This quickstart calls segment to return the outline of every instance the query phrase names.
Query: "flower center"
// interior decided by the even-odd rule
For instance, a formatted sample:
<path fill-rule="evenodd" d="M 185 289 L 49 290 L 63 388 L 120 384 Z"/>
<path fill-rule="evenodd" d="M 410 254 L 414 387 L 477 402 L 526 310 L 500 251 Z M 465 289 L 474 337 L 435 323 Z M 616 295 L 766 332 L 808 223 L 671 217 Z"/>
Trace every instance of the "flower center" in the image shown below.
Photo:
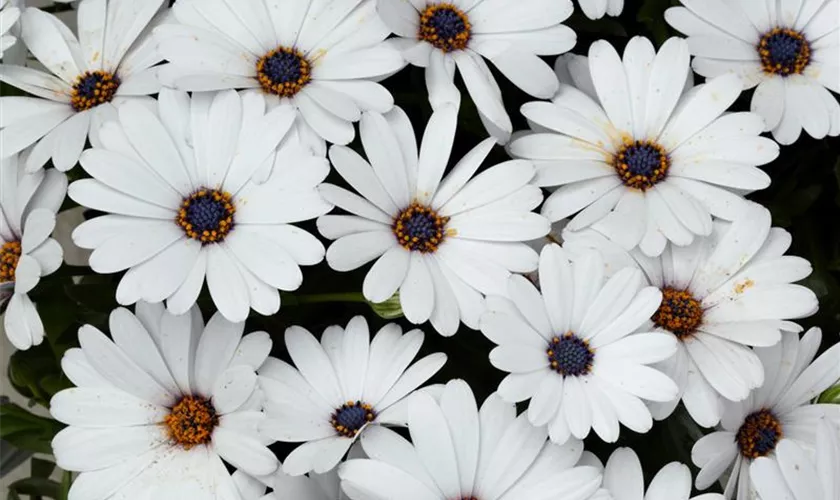
<path fill-rule="evenodd" d="M 444 239 L 449 218 L 438 215 L 433 209 L 415 202 L 399 214 L 395 219 L 393 225 L 393 231 L 399 243 L 408 250 L 426 253 L 435 252 Z"/>
<path fill-rule="evenodd" d="M 195 396 L 184 396 L 172 409 L 169 415 L 165 417 L 164 422 L 168 428 L 171 440 L 188 450 L 197 445 L 207 444 L 211 441 L 212 433 L 219 422 L 219 418 L 211 402 L 207 399 Z"/>
<path fill-rule="evenodd" d="M 263 89 L 267 93 L 275 94 L 281 97 L 292 97 L 311 81 L 311 64 L 299 50 L 280 46 L 262 57 L 257 63 L 257 78 Z"/>
<path fill-rule="evenodd" d="M 663 147 L 651 141 L 631 141 L 627 140 L 614 157 L 613 166 L 626 186 L 642 190 L 647 190 L 665 178 L 671 161 Z"/>
<path fill-rule="evenodd" d="M 775 449 L 776 445 L 783 438 L 782 425 L 778 418 L 770 410 L 762 409 L 747 416 L 736 434 L 736 441 L 743 456 L 750 459 L 766 456 Z"/>
<path fill-rule="evenodd" d="M 21 247 L 21 243 L 17 241 L 11 241 L 3 244 L 0 248 L 0 283 L 12 282 L 15 281 L 15 273 L 18 262 L 22 252 Z"/>
<path fill-rule="evenodd" d="M 571 332 L 568 332 L 560 337 L 555 337 L 549 342 L 547 352 L 551 368 L 559 374 L 566 376 L 580 376 L 588 374 L 591 370 L 594 359 L 594 352 L 589 346 L 588 342 L 578 337 Z"/>
<path fill-rule="evenodd" d="M 120 79 L 114 74 L 100 70 L 94 71 L 87 71 L 78 77 L 71 91 L 71 105 L 75 111 L 79 112 L 91 109 L 97 106 L 111 101 L 114 97 L 121 83 Z"/>
<path fill-rule="evenodd" d="M 787 28 L 775 28 L 762 36 L 757 48 L 761 59 L 762 68 L 765 73 L 785 76 L 793 74 L 802 74 L 811 60 L 811 46 L 802 33 Z"/>
<path fill-rule="evenodd" d="M 376 415 L 371 405 L 358 401 L 349 401 L 334 412 L 331 419 L 331 422 L 337 433 L 346 437 L 354 438 L 365 424 L 374 420 Z"/>
<path fill-rule="evenodd" d="M 193 239 L 198 240 L 205 244 L 223 241 L 226 236 L 233 228 L 235 208 L 230 194 L 216 189 L 202 188 L 183 200 L 176 219 L 177 224 L 182 227 L 187 236 Z"/>
<path fill-rule="evenodd" d="M 451 3 L 439 3 L 427 7 L 420 15 L 419 39 L 428 42 L 445 53 L 465 49 L 471 37 L 471 25 L 466 14 Z"/>
<path fill-rule="evenodd" d="M 663 298 L 658 310 L 654 313 L 652 320 L 656 325 L 673 333 L 682 341 L 694 334 L 703 317 L 703 310 L 700 302 L 688 291 L 667 287 L 662 289 Z"/>

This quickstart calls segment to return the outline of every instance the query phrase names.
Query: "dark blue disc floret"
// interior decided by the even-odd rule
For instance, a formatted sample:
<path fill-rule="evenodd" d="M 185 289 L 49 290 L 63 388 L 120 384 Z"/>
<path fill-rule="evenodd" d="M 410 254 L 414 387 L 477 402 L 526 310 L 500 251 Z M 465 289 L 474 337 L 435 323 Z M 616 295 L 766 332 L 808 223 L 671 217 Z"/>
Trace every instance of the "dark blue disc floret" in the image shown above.
<path fill-rule="evenodd" d="M 762 64 L 762 68 L 766 73 L 787 76 L 793 74 L 801 74 L 811 61 L 811 46 L 802 34 L 794 30 L 783 28 L 775 28 L 764 35 L 759 43 L 758 49 Z"/>
<path fill-rule="evenodd" d="M 229 193 L 213 189 L 200 189 L 185 199 L 182 203 L 176 220 L 177 224 L 183 228 L 188 237 L 198 240 L 205 244 L 223 240 L 233 227 L 235 208 Z"/>
<path fill-rule="evenodd" d="M 653 141 L 641 140 L 632 141 L 628 139 L 614 157 L 613 166 L 626 186 L 646 191 L 665 178 L 670 164 L 670 159 L 663 147 Z"/>
<path fill-rule="evenodd" d="M 588 374 L 591 370 L 594 359 L 594 353 L 589 346 L 588 342 L 578 337 L 572 333 L 568 332 L 562 336 L 554 337 L 549 343 L 547 353 L 551 368 L 559 374 L 566 376 L 580 376 Z"/>
<path fill-rule="evenodd" d="M 438 3 L 427 7 L 420 15 L 419 39 L 428 42 L 444 52 L 448 52 L 465 49 L 470 39 L 472 27 L 466 14 L 451 3 Z"/>
<path fill-rule="evenodd" d="M 274 94 L 284 97 L 291 97 L 298 93 L 311 79 L 311 65 L 300 51 L 292 48 L 278 47 L 267 54 L 257 62 L 257 78 L 265 92 Z"/>
<path fill-rule="evenodd" d="M 768 409 L 762 409 L 746 416 L 736 435 L 736 439 L 741 455 L 749 459 L 753 459 L 766 456 L 773 451 L 783 436 L 782 425 L 779 419 Z"/>
<path fill-rule="evenodd" d="M 445 236 L 445 228 L 449 218 L 440 216 L 431 208 L 418 203 L 413 203 L 395 218 L 393 230 L 398 241 L 406 250 L 418 251 L 426 253 L 436 251 Z"/>
<path fill-rule="evenodd" d="M 349 401 L 334 412 L 332 416 L 331 422 L 338 434 L 351 438 L 355 437 L 365 424 L 374 420 L 376 415 L 371 406 L 360 401 Z"/>

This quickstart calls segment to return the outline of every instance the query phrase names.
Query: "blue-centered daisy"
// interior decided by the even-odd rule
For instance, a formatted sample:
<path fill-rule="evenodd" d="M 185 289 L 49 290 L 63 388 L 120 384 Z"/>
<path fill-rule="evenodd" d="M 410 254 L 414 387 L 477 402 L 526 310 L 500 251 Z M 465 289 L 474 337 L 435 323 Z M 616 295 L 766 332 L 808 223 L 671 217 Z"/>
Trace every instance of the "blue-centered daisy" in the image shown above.
<path fill-rule="evenodd" d="M 430 354 L 411 364 L 423 344 L 424 334 L 419 329 L 403 333 L 399 325 L 391 323 L 381 328 L 371 340 L 368 324 L 361 315 L 350 320 L 345 329 L 336 325 L 328 327 L 323 333 L 319 342 L 311 333 L 301 327 L 293 326 L 285 331 L 285 345 L 295 366 L 271 357 L 259 371 L 268 419 L 263 426 L 263 433 L 279 441 L 303 443 L 286 457 L 282 468 L 286 473 L 297 476 L 312 471 L 320 475 L 329 471 L 342 460 L 357 439 L 379 425 L 405 425 L 406 409 L 410 396 L 442 367 L 448 357 L 442 353 Z"/>
<path fill-rule="evenodd" d="M 664 297 L 662 304 L 643 328 L 670 333 L 680 342 L 676 355 L 656 366 L 679 384 L 681 400 L 691 417 L 702 427 L 712 427 L 720 422 L 724 401 L 742 401 L 765 381 L 766 371 L 752 348 L 772 346 L 780 341 L 782 331 L 800 332 L 802 328 L 792 321 L 817 312 L 818 300 L 813 291 L 797 283 L 810 275 L 812 268 L 807 259 L 786 254 L 792 240 L 791 234 L 780 228 L 772 228 L 770 211 L 752 202 L 747 209 L 731 223 L 716 221 L 713 233 L 685 247 L 669 246 L 659 257 L 649 258 L 638 249 L 628 252 L 593 229 L 563 232 L 564 245 L 572 254 L 598 250 L 604 258 L 604 274 L 610 275 L 627 266 L 636 267 L 645 273 L 646 282 L 660 289 Z M 654 419 L 661 420 L 671 415 L 679 401 L 650 404 Z"/>
<path fill-rule="evenodd" d="M 744 90 L 756 88 L 751 100 L 751 109 L 763 117 L 765 131 L 772 131 L 773 136 L 780 144 L 792 144 L 803 132 L 817 139 L 840 135 L 840 105 L 835 94 L 840 93 L 840 0 L 759 1 L 751 0 L 710 1 L 702 0 L 681 0 L 682 7 L 672 7 L 665 12 L 665 19 L 673 27 L 686 35 L 689 48 L 692 54 L 694 71 L 707 78 L 734 72 L 739 76 Z"/>
<path fill-rule="evenodd" d="M 434 112 L 427 126 L 418 152 L 414 130 L 405 113 L 397 107 L 386 115 L 367 113 L 361 119 L 361 139 L 368 161 L 346 146 L 332 146 L 330 155 L 334 168 L 359 195 L 332 184 L 323 184 L 320 191 L 325 198 L 350 215 L 327 215 L 317 219 L 321 235 L 334 240 L 327 252 L 327 261 L 334 270 L 349 271 L 375 261 L 364 279 L 363 294 L 371 302 L 384 302 L 399 290 L 400 303 L 407 319 L 416 325 L 430 320 L 435 329 L 443 335 L 454 335 L 461 322 L 475 329 L 483 307 L 483 294 L 504 294 L 506 280 L 512 272 L 529 272 L 537 267 L 537 254 L 523 242 L 548 234 L 549 222 L 540 215 L 530 212 L 543 200 L 539 188 L 529 184 L 534 172 L 531 162 L 519 160 L 505 162 L 475 174 L 495 144 L 494 139 L 487 139 L 470 151 L 445 176 L 457 124 L 457 107 L 447 104 Z"/>
<path fill-rule="evenodd" d="M 411 444 L 397 433 L 385 428 L 373 428 L 361 438 L 362 447 L 369 458 L 347 460 L 338 468 L 343 492 L 352 500 L 376 500 L 404 498 L 415 500 L 502 500 L 525 499 L 586 500 L 597 490 L 602 478 L 597 467 L 577 463 L 584 453 L 582 441 L 572 439 L 561 446 L 548 441 L 545 427 L 533 427 L 524 414 L 517 415 L 516 407 L 493 393 L 479 406 L 471 389 L 464 380 L 453 380 L 446 384 L 438 398 L 419 393 L 408 403 L 407 416 Z"/>
<path fill-rule="evenodd" d="M 516 403 L 530 399 L 527 416 L 534 426 L 547 426 L 551 441 L 562 444 L 572 437 L 583 439 L 593 430 L 606 442 L 618 440 L 621 424 L 636 432 L 645 433 L 653 426 L 651 413 L 643 401 L 669 402 L 678 396 L 678 388 L 672 379 L 650 365 L 670 357 L 677 351 L 677 341 L 672 335 L 640 329 L 661 304 L 662 294 L 657 288 L 647 285 L 640 270 L 629 266 L 606 278 L 603 272 L 603 259 L 597 251 L 589 251 L 571 260 L 569 252 L 554 243 L 544 247 L 540 255 L 539 274 L 540 292 L 526 277 L 515 275 L 508 278 L 506 298 L 493 296 L 487 298 L 487 311 L 481 316 L 481 332 L 497 346 L 490 353 L 490 362 L 497 368 L 510 374 L 499 384 L 498 392 L 507 402 Z"/>
<path fill-rule="evenodd" d="M 750 477 L 751 464 L 762 457 L 778 463 L 776 481 L 783 481 L 778 466 L 786 467 L 787 454 L 779 456 L 776 450 L 783 438 L 813 453 L 817 445 L 819 422 L 828 419 L 833 426 L 840 425 L 840 404 L 810 404 L 817 396 L 840 379 L 840 344 L 833 346 L 814 359 L 823 337 L 819 328 L 812 328 L 800 339 L 797 333 L 784 333 L 781 342 L 771 347 L 756 347 L 755 351 L 764 366 L 766 373 L 763 385 L 753 391 L 744 402 L 726 402 L 720 430 L 704 436 L 694 444 L 691 453 L 693 463 L 700 469 L 695 482 L 698 489 L 708 488 L 727 471 L 729 475 L 724 484 L 725 499 L 750 500 L 756 498 L 755 488 Z M 815 496 L 808 496 L 809 500 L 822 500 Z"/>
<path fill-rule="evenodd" d="M 576 34 L 562 23 L 573 13 L 572 0 L 522 0 L 515 2 L 501 0 L 377 0 L 377 8 L 385 24 L 399 37 L 393 41 L 410 64 L 424 68 L 427 89 L 432 106 L 436 107 L 446 102 L 459 102 L 460 96 L 453 82 L 457 68 L 482 121 L 490 134 L 503 144 L 509 140 L 512 130 L 511 120 L 505 109 L 500 89 L 485 59 L 490 61 L 512 83 L 528 94 L 538 98 L 549 98 L 556 92 L 558 84 L 549 66 L 538 56 L 555 55 L 569 51 L 576 44 Z"/>
<path fill-rule="evenodd" d="M 6 306 L 3 322 L 5 332 L 12 344 L 18 349 L 24 350 L 41 343 L 44 338 L 45 330 L 38 312 L 28 293 L 34 289 L 42 278 L 56 271 L 62 264 L 63 251 L 58 242 L 51 237 L 56 223 L 56 214 L 64 200 L 67 189 L 67 180 L 65 175 L 53 169 L 36 171 L 30 174 L 25 173 L 22 161 L 17 155 L 0 161 L 0 307 Z"/>
<path fill-rule="evenodd" d="M 376 13 L 374 0 L 300 0 L 288 1 L 266 0 L 178 0 L 172 10 L 177 23 L 159 27 L 155 32 L 161 54 L 171 63 L 161 72 L 163 81 L 176 88 L 189 91 L 254 88 L 264 94 L 270 107 L 279 103 L 293 106 L 299 117 L 295 126 L 305 143 L 316 151 L 325 152 L 324 140 L 337 144 L 348 144 L 355 136 L 354 122 L 358 121 L 363 111 L 387 112 L 394 104 L 389 91 L 377 82 L 401 69 L 404 63 L 400 53 L 384 42 L 389 33 Z"/>
<path fill-rule="evenodd" d="M 64 374 L 76 387 L 58 392 L 50 401 L 50 412 L 55 419 L 68 425 L 52 439 L 52 451 L 60 468 L 78 473 L 69 491 L 68 500 L 126 500 L 166 498 L 197 500 L 238 500 L 239 482 L 230 475 L 228 465 L 257 477 L 273 473 L 280 463 L 267 446 L 273 442 L 259 433 L 259 425 L 265 418 L 256 372 L 268 356 L 273 342 L 266 332 L 243 333 L 245 323 L 231 323 L 218 312 L 205 324 L 197 305 L 181 316 L 172 315 L 160 304 L 138 303 L 134 314 L 122 307 L 109 314 L 110 338 L 89 324 L 79 329 L 80 347 L 67 350 L 61 362 Z"/>
<path fill-rule="evenodd" d="M 712 231 L 712 216 L 731 221 L 746 205 L 743 194 L 770 186 L 770 177 L 756 166 L 771 162 L 779 155 L 779 147 L 773 140 L 759 136 L 764 127 L 761 117 L 753 113 L 725 113 L 740 94 L 741 84 L 735 75 L 720 76 L 693 88 L 689 83 L 689 49 L 685 40 L 674 38 L 666 41 L 657 53 L 648 39 L 639 36 L 629 40 L 622 58 L 606 40 L 591 45 L 588 58 L 572 55 L 559 58 L 556 69 L 562 84 L 551 102 L 530 102 L 520 109 L 533 128 L 512 141 L 508 148 L 513 157 L 533 160 L 537 167 L 534 184 L 544 187 L 557 187 L 542 206 L 542 214 L 554 221 L 573 216 L 567 227 L 573 231 L 592 226 L 630 251 L 638 245 L 645 254 L 657 257 L 669 242 L 682 247 Z"/>
<path fill-rule="evenodd" d="M 66 171 L 75 166 L 88 138 L 95 147 L 100 144 L 98 131 L 101 124 L 117 117 L 117 109 L 128 103 L 149 104 L 153 102 L 149 96 L 160 91 L 156 65 L 161 59 L 147 30 L 165 0 L 83 0 L 78 7 L 78 37 L 54 15 L 31 7 L 21 14 L 22 41 L 47 71 L 16 65 L 0 65 L 0 80 L 26 92 L 33 97 L 9 96 L 0 97 L 0 141 L 3 145 L 0 157 L 7 157 L 34 145 L 25 163 L 28 171 L 40 168 L 51 158 L 56 169 Z"/>
<path fill-rule="evenodd" d="M 313 235 L 290 224 L 323 215 L 332 207 L 320 197 L 316 187 L 329 173 L 329 163 L 302 147 L 290 131 L 296 112 L 284 105 L 267 112 L 264 98 L 258 94 L 241 95 L 235 91 L 194 93 L 191 99 L 185 92 L 163 89 L 155 109 L 131 102 L 120 109 L 119 119 L 103 126 L 100 132 L 101 145 L 83 152 L 80 164 L 93 178 L 76 181 L 70 186 L 69 196 L 81 205 L 108 213 L 83 223 L 73 233 L 73 241 L 81 248 L 91 249 L 90 266 L 99 273 L 126 271 L 117 289 L 117 301 L 124 306 L 140 300 L 155 302 L 166 300 L 169 310 L 180 315 L 194 304 L 205 282 L 216 306 L 230 321 L 244 321 L 252 309 L 267 316 L 276 313 L 281 305 L 278 290 L 296 290 L 302 283 L 301 265 L 314 265 L 323 259 L 324 247 Z M 259 185 L 253 180 L 269 162 L 270 174 L 265 182 Z"/>

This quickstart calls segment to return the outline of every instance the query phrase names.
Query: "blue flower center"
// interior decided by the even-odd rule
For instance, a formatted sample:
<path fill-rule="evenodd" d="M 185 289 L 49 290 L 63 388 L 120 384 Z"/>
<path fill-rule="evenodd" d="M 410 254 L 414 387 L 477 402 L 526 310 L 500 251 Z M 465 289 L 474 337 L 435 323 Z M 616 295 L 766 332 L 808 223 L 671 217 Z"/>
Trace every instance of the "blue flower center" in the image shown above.
<path fill-rule="evenodd" d="M 446 225 L 450 218 L 440 216 L 429 207 L 417 203 L 413 203 L 396 217 L 393 226 L 394 233 L 399 243 L 408 250 L 427 253 L 436 251 L 445 238 Z"/>
<path fill-rule="evenodd" d="M 278 95 L 282 97 L 291 97 L 298 93 L 311 79 L 311 66 L 300 51 L 292 48 L 278 47 L 267 54 L 257 62 L 257 78 L 265 92 Z"/>
<path fill-rule="evenodd" d="M 87 71 L 78 77 L 72 88 L 71 95 L 71 105 L 75 111 L 79 112 L 87 110 L 97 106 L 111 101 L 114 97 L 121 83 L 119 78 L 114 74 L 100 70 L 95 71 Z"/>
<path fill-rule="evenodd" d="M 652 141 L 632 141 L 628 140 L 613 158 L 613 166 L 626 186 L 643 190 L 649 189 L 666 177 L 670 164 L 670 160 L 663 147 Z"/>
<path fill-rule="evenodd" d="M 572 333 L 568 332 L 562 336 L 553 338 L 549 343 L 547 353 L 551 368 L 559 374 L 566 376 L 580 376 L 588 374 L 591 370 L 594 359 L 594 352 L 589 346 L 588 342 L 578 337 Z"/>
<path fill-rule="evenodd" d="M 810 62 L 811 58 L 811 50 L 810 45 L 801 33 L 793 30 L 782 28 L 775 28 L 764 35 L 759 43 L 758 49 L 762 64 L 762 69 L 769 74 L 778 74 L 784 76 L 792 74 L 801 74 Z"/>
<path fill-rule="evenodd" d="M 430 43 L 437 48 L 445 52 L 460 50 L 466 48 L 471 36 L 471 25 L 465 13 L 452 4 L 446 3 L 439 3 L 428 7 L 421 13 L 420 20 L 419 39 Z"/>
<path fill-rule="evenodd" d="M 371 405 L 366 404 L 360 401 L 349 401 L 334 412 L 332 416 L 331 422 L 337 433 L 345 437 L 354 438 L 362 428 L 366 424 L 374 420 L 376 415 Z"/>
<path fill-rule="evenodd" d="M 763 409 L 748 415 L 737 432 L 736 439 L 741 454 L 746 458 L 751 459 L 766 456 L 773 451 L 783 436 L 782 425 L 778 418 L 769 409 Z"/>
<path fill-rule="evenodd" d="M 176 221 L 190 238 L 198 240 L 205 244 L 222 241 L 233 227 L 235 208 L 230 193 L 204 188 L 197 191 L 185 199 L 182 203 Z"/>

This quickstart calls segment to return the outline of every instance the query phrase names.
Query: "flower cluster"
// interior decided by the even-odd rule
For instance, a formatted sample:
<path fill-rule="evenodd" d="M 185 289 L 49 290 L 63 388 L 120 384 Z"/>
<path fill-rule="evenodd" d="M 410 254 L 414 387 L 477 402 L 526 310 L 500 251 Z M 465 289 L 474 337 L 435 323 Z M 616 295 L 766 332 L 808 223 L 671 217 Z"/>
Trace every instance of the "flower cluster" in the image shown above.
<path fill-rule="evenodd" d="M 0 287 L 6 335 L 17 350 L 37 350 L 46 337 L 68 383 L 48 394 L 50 416 L 64 426 L 50 440 L 57 466 L 69 473 L 68 500 L 179 498 L 195 500 L 516 500 L 685 500 L 721 480 L 719 492 L 692 497 L 698 500 L 838 500 L 840 405 L 815 401 L 840 379 L 840 344 L 821 349 L 822 331 L 795 323 L 818 312 L 817 294 L 800 283 L 812 274 L 810 261 L 787 253 L 793 237 L 747 196 L 772 184 L 765 168 L 804 133 L 817 140 L 840 133 L 840 0 L 683 0 L 663 18 L 687 38 L 629 38 L 622 50 L 600 39 L 577 53 L 572 0 L 81 0 L 66 9 L 77 18 L 70 27 L 50 9 L 0 0 L 0 55 L 17 52 L 0 65 L 0 82 L 21 92 L 0 97 Z M 669 417 L 709 430 L 687 451 L 699 474 L 678 462 L 668 464 L 645 486 L 640 456 L 625 446 L 600 459 L 583 447 L 586 438 L 615 444 L 630 431 L 644 435 Z M 397 308 L 403 324 L 296 315 L 289 308 L 349 294 L 304 295 L 303 291 L 342 280 L 354 282 L 356 302 Z M 475 357 L 505 376 L 479 399 L 466 381 L 476 360 L 422 352 L 426 334 L 408 324 L 448 337 L 470 344 L 480 335 L 493 346 Z M 108 283 L 109 314 L 78 315 L 51 332 L 62 304 L 45 307 L 48 285 L 61 290 Z M 75 205 L 86 210 L 68 242 L 52 238 L 59 212 Z M 624 0 L 578 0 L 589 20 L 622 14 Z M 531 99 L 511 118 L 498 75 Z M 59 271 L 70 246 L 87 251 L 87 264 Z M 471 143 L 460 135 L 465 116 L 474 112 L 482 136 Z M 409 71 L 417 88 L 394 89 L 389 78 Z M 737 99 L 754 86 L 750 111 L 741 110 Z M 473 105 L 462 105 L 461 84 Z"/>

